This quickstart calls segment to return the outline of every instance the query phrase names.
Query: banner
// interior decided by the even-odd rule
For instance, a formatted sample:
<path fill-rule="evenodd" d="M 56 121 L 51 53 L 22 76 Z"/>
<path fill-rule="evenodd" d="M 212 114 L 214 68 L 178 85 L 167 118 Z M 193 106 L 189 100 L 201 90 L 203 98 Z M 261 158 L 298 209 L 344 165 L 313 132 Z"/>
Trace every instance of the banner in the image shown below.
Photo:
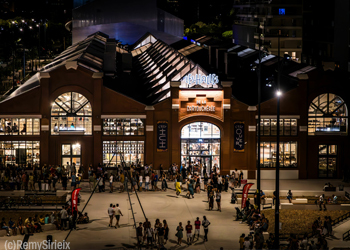
<path fill-rule="evenodd" d="M 82 189 L 80 188 L 73 190 L 71 197 L 72 207 L 72 215 L 75 209 L 76 212 L 77 210 L 78 212 L 78 199 L 79 191 Z"/>
<path fill-rule="evenodd" d="M 168 122 L 166 121 L 158 121 L 157 124 L 157 151 L 159 152 L 163 152 L 168 150 Z"/>
<path fill-rule="evenodd" d="M 245 146 L 244 137 L 244 122 L 234 122 L 234 151 L 239 152 L 244 152 L 244 144 Z"/>
<path fill-rule="evenodd" d="M 242 202 L 241 207 L 242 209 L 245 208 L 246 203 L 245 205 L 247 199 L 249 190 L 254 183 L 248 183 L 244 185 L 242 195 Z"/>

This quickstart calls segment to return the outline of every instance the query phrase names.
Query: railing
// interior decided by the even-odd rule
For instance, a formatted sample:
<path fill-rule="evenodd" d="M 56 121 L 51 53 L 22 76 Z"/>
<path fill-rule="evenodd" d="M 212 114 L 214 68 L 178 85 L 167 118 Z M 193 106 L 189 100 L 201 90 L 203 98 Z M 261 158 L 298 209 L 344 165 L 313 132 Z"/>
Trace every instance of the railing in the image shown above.
<path fill-rule="evenodd" d="M 349 230 L 343 234 L 343 241 L 348 240 L 350 237 L 350 230 Z"/>
<path fill-rule="evenodd" d="M 332 221 L 332 226 L 334 226 L 339 223 L 345 220 L 350 217 L 350 212 L 347 213 L 337 218 Z"/>

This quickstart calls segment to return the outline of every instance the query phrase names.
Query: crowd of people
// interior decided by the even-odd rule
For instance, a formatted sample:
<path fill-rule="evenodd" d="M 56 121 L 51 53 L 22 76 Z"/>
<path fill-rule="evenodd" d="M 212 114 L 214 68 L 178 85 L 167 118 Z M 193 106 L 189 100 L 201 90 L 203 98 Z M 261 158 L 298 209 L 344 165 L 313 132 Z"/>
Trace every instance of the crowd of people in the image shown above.
<path fill-rule="evenodd" d="M 160 249 L 164 248 L 168 241 L 170 229 L 166 220 L 164 219 L 162 222 L 158 219 L 156 219 L 153 228 L 150 221 L 146 218 L 145 222 L 139 222 L 139 226 L 136 228 L 138 244 L 139 247 L 144 246 L 154 248 L 152 247 L 156 247 Z M 177 245 L 182 246 L 183 242 L 183 238 L 186 237 L 186 241 L 185 244 L 190 245 L 199 240 L 201 232 L 201 228 L 203 228 L 204 234 L 204 241 L 208 241 L 208 231 L 210 223 L 206 216 L 203 216 L 202 222 L 198 216 L 192 225 L 191 221 L 188 221 L 184 227 L 181 221 L 175 229 L 175 235 L 177 239 Z"/>
<path fill-rule="evenodd" d="M 49 224 L 54 224 L 57 230 L 65 230 L 69 229 L 76 230 L 76 224 L 81 224 L 89 222 L 89 218 L 87 213 L 82 214 L 81 212 L 76 211 L 72 213 L 70 205 L 62 206 L 62 209 L 58 212 L 51 212 L 51 214 L 41 215 L 34 214 L 34 216 L 30 216 L 23 220 L 21 216 L 15 221 L 11 217 L 7 223 L 5 219 L 6 218 L 2 218 L 0 228 L 0 230 L 6 230 L 7 236 L 11 235 L 16 236 L 19 232 L 19 234 L 23 235 L 27 233 L 38 233 L 43 232 L 43 226 Z"/>

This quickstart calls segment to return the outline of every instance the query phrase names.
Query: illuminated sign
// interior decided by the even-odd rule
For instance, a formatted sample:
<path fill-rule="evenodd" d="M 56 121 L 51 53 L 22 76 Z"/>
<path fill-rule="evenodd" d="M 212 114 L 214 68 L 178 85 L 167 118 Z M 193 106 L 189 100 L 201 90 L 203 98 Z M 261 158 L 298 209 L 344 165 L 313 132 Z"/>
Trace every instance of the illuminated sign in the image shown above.
<path fill-rule="evenodd" d="M 203 101 L 197 100 L 197 105 L 204 105 L 206 106 L 193 106 L 187 105 L 187 111 L 208 111 L 215 112 L 215 106 L 211 106 L 207 105 L 206 104 L 206 100 L 201 100 Z"/>
<path fill-rule="evenodd" d="M 219 79 L 217 75 L 215 74 L 211 74 L 207 75 L 197 74 L 193 75 L 190 73 L 183 78 L 188 85 L 199 85 L 203 84 L 212 85 L 216 84 L 215 85 L 219 83 Z"/>

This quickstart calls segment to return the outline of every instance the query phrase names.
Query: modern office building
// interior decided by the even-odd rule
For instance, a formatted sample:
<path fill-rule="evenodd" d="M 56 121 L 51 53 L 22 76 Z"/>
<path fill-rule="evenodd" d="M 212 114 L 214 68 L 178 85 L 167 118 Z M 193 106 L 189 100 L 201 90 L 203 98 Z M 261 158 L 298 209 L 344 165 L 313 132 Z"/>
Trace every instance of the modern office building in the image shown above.
<path fill-rule="evenodd" d="M 73 27 L 72 31 L 73 43 L 79 42 L 91 34 L 98 31 L 109 34 L 123 44 L 134 44 L 144 33 L 150 32 L 167 43 L 170 44 L 182 39 L 184 31 L 184 25 L 183 20 L 157 7 L 157 0 L 132 0 L 126 1 L 104 0 L 86 2 L 73 10 Z"/>
<path fill-rule="evenodd" d="M 85 166 L 103 164 L 111 168 L 122 163 L 152 164 L 156 170 L 161 163 L 165 169 L 173 163 L 210 168 L 216 166 L 225 174 L 236 168 L 242 169 L 249 178 L 256 178 L 257 156 L 257 123 L 261 124 L 260 164 L 263 179 L 273 178 L 276 164 L 276 146 L 277 122 L 280 122 L 280 153 L 281 179 L 340 178 L 349 167 L 348 105 L 350 98 L 346 86 L 347 80 L 341 72 L 328 71 L 294 62 L 290 59 L 267 55 L 262 58 L 263 77 L 261 119 L 257 118 L 257 51 L 237 44 L 223 46 L 208 37 L 187 38 L 170 46 L 148 32 L 127 49 L 105 34 L 98 32 L 71 46 L 43 69 L 0 103 L 0 165 L 14 164 L 33 165 L 65 165 L 74 163 Z M 281 85 L 282 92 L 279 121 L 277 121 L 277 111 L 273 75 L 278 64 L 283 62 Z"/>
<path fill-rule="evenodd" d="M 350 25 L 350 8 L 349 1 L 341 0 L 330 1 L 327 5 L 320 5 L 318 0 L 304 0 L 303 3 L 303 62 L 308 64 L 322 67 L 323 65 L 326 67 L 337 67 L 350 72 L 350 52 L 349 48 L 350 44 Z"/>
<path fill-rule="evenodd" d="M 274 55 L 278 55 L 278 33 L 281 29 L 280 42 L 280 56 L 287 54 L 296 62 L 301 62 L 302 44 L 302 29 L 303 25 L 302 18 L 302 0 L 276 0 L 272 1 L 260 0 L 235 0 L 233 6 L 235 10 L 235 18 L 233 26 L 233 39 L 235 43 L 255 49 L 259 49 L 259 35 L 263 48 Z"/>

